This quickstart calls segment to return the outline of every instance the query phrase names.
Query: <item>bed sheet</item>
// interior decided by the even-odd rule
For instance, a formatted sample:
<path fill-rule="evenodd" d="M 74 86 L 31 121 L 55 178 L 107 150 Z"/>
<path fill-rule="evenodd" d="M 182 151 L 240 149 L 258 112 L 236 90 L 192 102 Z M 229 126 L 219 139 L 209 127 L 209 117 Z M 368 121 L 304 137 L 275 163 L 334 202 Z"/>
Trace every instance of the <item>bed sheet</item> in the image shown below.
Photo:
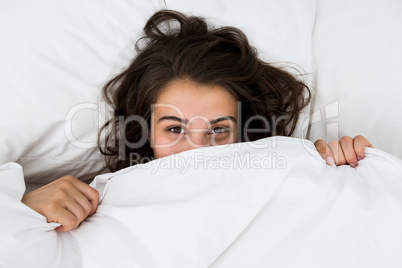
<path fill-rule="evenodd" d="M 0 167 L 0 211 L 2 218 L 0 225 L 0 266 L 11 267 L 243 267 L 402 267 L 402 246 L 402 164 L 400 160 L 382 151 L 370 148 L 366 149 L 366 156 L 355 169 L 348 166 L 330 167 L 323 162 L 311 142 L 294 138 L 276 137 L 248 143 L 196 149 L 111 173 L 97 176 L 91 185 L 100 191 L 100 204 L 97 212 L 70 233 L 59 233 L 54 230 L 54 224 L 47 223 L 45 218 L 19 202 L 24 190 L 21 166 L 16 164 Z"/>

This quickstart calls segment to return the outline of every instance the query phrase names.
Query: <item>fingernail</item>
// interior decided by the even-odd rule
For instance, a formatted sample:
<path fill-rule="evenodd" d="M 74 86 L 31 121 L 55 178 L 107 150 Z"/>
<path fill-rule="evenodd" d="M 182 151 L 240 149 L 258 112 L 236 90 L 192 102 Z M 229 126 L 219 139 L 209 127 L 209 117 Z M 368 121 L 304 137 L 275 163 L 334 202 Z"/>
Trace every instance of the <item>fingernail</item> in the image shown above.
<path fill-rule="evenodd" d="M 350 163 L 349 165 L 353 168 L 357 167 L 356 166 L 356 163 Z"/>
<path fill-rule="evenodd" d="M 363 159 L 359 156 L 357 156 L 357 160 L 359 161 Z"/>
<path fill-rule="evenodd" d="M 328 165 L 333 166 L 335 163 L 334 159 L 331 157 L 327 157 L 327 159 L 326 160 Z"/>

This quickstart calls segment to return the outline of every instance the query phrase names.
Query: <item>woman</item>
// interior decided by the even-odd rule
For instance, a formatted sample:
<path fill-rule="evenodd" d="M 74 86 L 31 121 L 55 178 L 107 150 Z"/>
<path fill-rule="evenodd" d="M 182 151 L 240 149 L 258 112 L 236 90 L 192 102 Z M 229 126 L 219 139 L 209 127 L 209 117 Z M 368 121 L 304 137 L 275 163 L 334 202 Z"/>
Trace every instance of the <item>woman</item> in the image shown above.
<path fill-rule="evenodd" d="M 249 45 L 247 38 L 240 30 L 231 27 L 209 28 L 205 20 L 198 17 L 188 17 L 175 11 L 160 11 L 153 15 L 146 24 L 144 29 L 145 35 L 137 43 L 138 54 L 127 69 L 106 84 L 103 90 L 104 97 L 114 110 L 113 117 L 101 128 L 99 139 L 105 141 L 100 148 L 105 157 L 108 169 L 115 171 L 139 163 L 204 146 L 213 146 L 245 141 L 251 141 L 276 135 L 289 136 L 295 129 L 300 114 L 310 100 L 310 92 L 307 86 L 285 71 L 259 60 L 256 49 Z M 66 176 L 23 196 L 22 202 L 46 217 L 48 222 L 57 222 L 63 225 L 55 230 L 66 231 L 74 229 L 88 216 L 95 212 L 98 204 L 98 192 L 72 176 Z M 364 148 L 371 145 L 364 137 L 358 136 L 354 138 L 344 137 L 339 141 L 333 141 L 328 144 L 321 139 L 315 143 L 317 149 L 328 164 L 356 166 L 359 159 L 364 158 Z"/>

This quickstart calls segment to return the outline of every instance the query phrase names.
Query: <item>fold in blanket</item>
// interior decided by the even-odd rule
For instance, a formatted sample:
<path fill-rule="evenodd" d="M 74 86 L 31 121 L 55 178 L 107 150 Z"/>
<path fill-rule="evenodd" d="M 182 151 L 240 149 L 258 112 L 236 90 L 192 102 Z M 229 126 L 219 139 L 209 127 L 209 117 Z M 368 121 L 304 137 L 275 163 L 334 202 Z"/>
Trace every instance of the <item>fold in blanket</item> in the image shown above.
<path fill-rule="evenodd" d="M 291 138 L 275 137 L 248 143 L 196 149 L 121 170 L 117 172 L 98 176 L 91 185 L 100 191 L 101 200 L 97 213 L 83 222 L 78 228 L 68 233 L 59 233 L 40 215 L 23 205 L 16 195 L 9 196 L 6 188 L 1 185 L 0 202 L 0 214 L 6 215 L 7 221 L 1 221 L 0 230 L 2 243 L 0 253 L 0 266 L 36 266 L 49 264 L 59 267 L 208 267 L 267 267 L 357 267 L 402 266 L 402 258 L 399 253 L 402 248 L 402 165 L 399 159 L 375 149 L 366 149 L 366 158 L 360 161 L 357 168 L 343 166 L 334 168 L 326 165 L 309 141 Z M 0 180 L 5 182 L 4 177 L 0 170 Z"/>

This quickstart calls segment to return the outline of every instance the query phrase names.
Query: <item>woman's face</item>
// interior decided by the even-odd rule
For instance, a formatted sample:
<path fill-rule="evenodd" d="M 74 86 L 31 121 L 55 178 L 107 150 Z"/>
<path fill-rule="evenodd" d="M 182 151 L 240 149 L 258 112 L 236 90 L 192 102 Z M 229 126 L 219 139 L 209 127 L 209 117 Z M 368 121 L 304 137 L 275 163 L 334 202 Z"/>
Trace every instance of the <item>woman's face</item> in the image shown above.
<path fill-rule="evenodd" d="M 237 141 L 237 125 L 238 121 L 237 100 L 225 89 L 219 86 L 201 85 L 189 80 L 176 80 L 169 83 L 161 92 L 153 108 L 153 114 L 151 120 L 151 132 L 150 137 L 155 159 L 195 148 L 233 143 Z"/>

